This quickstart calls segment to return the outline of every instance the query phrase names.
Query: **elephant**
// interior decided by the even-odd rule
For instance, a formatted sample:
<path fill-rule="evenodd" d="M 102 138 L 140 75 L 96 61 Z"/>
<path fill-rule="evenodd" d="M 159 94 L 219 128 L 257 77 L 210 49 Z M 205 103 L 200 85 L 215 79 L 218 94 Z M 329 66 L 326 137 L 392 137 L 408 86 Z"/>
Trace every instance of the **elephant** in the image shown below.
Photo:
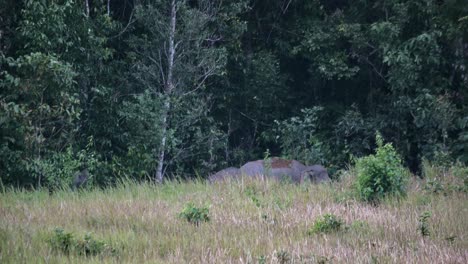
<path fill-rule="evenodd" d="M 287 160 L 279 158 L 274 157 L 269 160 L 269 166 L 265 166 L 265 160 L 260 160 L 252 161 L 247 163 L 240 168 L 241 173 L 244 175 L 254 177 L 264 176 L 271 177 L 278 180 L 290 179 L 296 183 L 301 183 L 301 172 L 306 168 L 303 164 L 295 160 Z"/>
<path fill-rule="evenodd" d="M 227 168 L 217 172 L 217 173 L 211 175 L 208 179 L 211 183 L 224 180 L 228 177 L 237 178 L 241 175 L 239 168 L 234 167 L 230 167 L 228 168 Z"/>
<path fill-rule="evenodd" d="M 269 165 L 265 167 L 265 160 L 257 160 L 248 162 L 239 168 L 231 167 L 224 169 L 214 174 L 209 177 L 209 182 L 214 182 L 223 180 L 229 177 L 236 179 L 241 176 L 258 177 L 270 177 L 277 180 L 290 180 L 295 183 L 299 184 L 305 182 L 319 183 L 321 182 L 330 181 L 330 179 L 327 171 L 323 166 L 319 165 L 306 166 L 295 160 L 290 160 L 274 157 L 269 160 Z"/>
<path fill-rule="evenodd" d="M 300 161 L 283 159 L 276 157 L 272 157 L 269 162 L 269 167 L 265 167 L 265 160 L 260 160 L 252 161 L 247 163 L 240 168 L 241 175 L 251 176 L 253 177 L 264 176 L 271 177 L 278 180 L 290 179 L 295 183 L 302 183 L 305 181 L 309 181 L 315 183 L 329 181 L 330 179 L 326 169 L 323 166 L 319 165 L 306 166 L 299 162 Z"/>
<path fill-rule="evenodd" d="M 306 166 L 304 170 L 301 173 L 301 183 L 308 181 L 315 183 L 318 183 L 330 181 L 330 178 L 327 171 L 323 166 L 319 165 L 313 165 L 311 166 Z"/>
<path fill-rule="evenodd" d="M 88 180 L 89 176 L 89 173 L 87 169 L 83 169 L 75 174 L 74 179 L 72 185 L 73 190 L 75 190 L 85 185 Z"/>

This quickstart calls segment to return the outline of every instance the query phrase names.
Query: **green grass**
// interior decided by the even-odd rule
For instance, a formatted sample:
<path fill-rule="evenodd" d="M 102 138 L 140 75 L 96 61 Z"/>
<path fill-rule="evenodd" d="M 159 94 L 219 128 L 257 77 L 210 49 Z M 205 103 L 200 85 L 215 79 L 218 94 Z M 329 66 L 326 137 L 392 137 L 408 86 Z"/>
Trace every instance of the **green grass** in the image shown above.
<path fill-rule="evenodd" d="M 388 199 L 376 206 L 355 200 L 350 193 L 352 174 L 340 182 L 322 185 L 298 185 L 268 181 L 262 182 L 245 179 L 239 182 L 225 182 L 211 185 L 200 181 L 178 183 L 170 182 L 160 185 L 125 182 L 114 188 L 78 192 L 60 191 L 50 195 L 45 191 L 20 191 L 10 190 L 0 194 L 0 263 L 218 263 L 449 263 L 468 263 L 468 198 L 466 192 L 456 191 L 443 194 L 424 191 L 425 182 L 413 180 L 406 199 Z M 87 235 L 113 249 L 112 253 L 83 254 L 55 250 L 49 241 L 53 238 L 57 227 L 79 240 Z M 309 234 L 315 220 L 327 214 L 337 215 L 347 228 L 338 232 Z M 195 225 L 178 216 L 188 203 L 209 208 L 209 221 Z M 419 227 L 420 215 L 427 211 L 431 212 L 431 217 L 426 220 L 430 236 L 422 236 Z"/>

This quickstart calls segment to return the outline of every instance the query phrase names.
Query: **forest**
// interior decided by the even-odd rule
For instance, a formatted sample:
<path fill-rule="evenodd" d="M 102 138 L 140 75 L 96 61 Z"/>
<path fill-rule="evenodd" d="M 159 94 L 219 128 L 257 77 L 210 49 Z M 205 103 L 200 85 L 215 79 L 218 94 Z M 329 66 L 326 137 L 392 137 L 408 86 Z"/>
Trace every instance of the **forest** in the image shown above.
<path fill-rule="evenodd" d="M 320 263 L 468 263 L 468 0 L 0 0 L 0 263 Z"/>
<path fill-rule="evenodd" d="M 377 135 L 393 145 L 407 168 L 415 175 L 423 177 L 423 164 L 447 166 L 468 163 L 468 4 L 462 0 L 180 0 L 0 0 L 0 181 L 2 186 L 55 189 L 70 183 L 75 172 L 87 168 L 94 186 L 111 186 L 121 179 L 162 182 L 167 179 L 205 178 L 214 171 L 271 156 L 278 156 L 327 167 L 332 179 L 359 158 L 374 153 Z"/>

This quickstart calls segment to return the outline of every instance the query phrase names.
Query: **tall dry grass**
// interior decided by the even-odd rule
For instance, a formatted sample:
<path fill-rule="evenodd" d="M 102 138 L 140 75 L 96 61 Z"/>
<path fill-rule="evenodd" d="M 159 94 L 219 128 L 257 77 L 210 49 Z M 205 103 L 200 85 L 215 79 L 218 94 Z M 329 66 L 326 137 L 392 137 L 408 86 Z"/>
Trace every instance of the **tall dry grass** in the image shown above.
<path fill-rule="evenodd" d="M 406 199 L 398 200 L 389 199 L 376 206 L 354 200 L 351 190 L 352 175 L 348 175 L 340 182 L 322 185 L 299 185 L 269 181 L 254 181 L 247 179 L 210 185 L 200 181 L 179 183 L 169 182 L 159 186 L 125 182 L 114 188 L 79 192 L 60 191 L 51 195 L 45 191 L 28 192 L 11 190 L 0 194 L 0 263 L 271 263 L 468 263 L 468 216 L 467 193 L 458 191 L 442 194 L 423 191 L 423 181 L 413 180 Z M 104 240 L 116 249 L 116 253 L 85 256 L 71 253 L 67 255 L 52 248 L 48 242 L 57 226 L 80 237 L 89 232 L 95 237 Z M 316 219 L 327 212 L 342 218 L 346 226 L 343 230 L 328 234 L 307 234 Z M 203 206 L 209 206 L 211 221 L 196 226 L 177 216 L 188 202 Z M 419 215 L 429 210 L 432 214 L 428 221 L 431 235 L 423 237 L 418 228 Z"/>

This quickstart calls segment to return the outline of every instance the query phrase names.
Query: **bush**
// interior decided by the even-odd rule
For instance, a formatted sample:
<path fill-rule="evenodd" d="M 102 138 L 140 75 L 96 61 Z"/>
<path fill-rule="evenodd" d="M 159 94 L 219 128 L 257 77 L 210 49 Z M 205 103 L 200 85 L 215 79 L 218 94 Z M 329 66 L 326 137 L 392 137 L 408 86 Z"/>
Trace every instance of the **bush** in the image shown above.
<path fill-rule="evenodd" d="M 262 204 L 259 198 L 258 199 L 258 194 L 259 192 L 255 185 L 249 185 L 245 188 L 244 192 L 252 201 L 257 207 L 261 207 L 262 205 Z"/>
<path fill-rule="evenodd" d="M 83 239 L 77 238 L 72 232 L 67 232 L 60 228 L 56 228 L 54 233 L 48 241 L 52 248 L 66 254 L 76 253 L 75 254 L 88 256 L 91 255 L 96 255 L 107 252 L 108 253 L 114 253 L 117 251 L 103 241 L 93 238 L 90 234 L 86 234 Z"/>
<path fill-rule="evenodd" d="M 468 192 L 468 167 L 459 162 L 453 163 L 446 165 L 442 166 L 424 159 L 423 159 L 422 163 L 423 175 L 426 181 L 424 186 L 424 190 L 429 193 L 440 194 L 448 195 L 454 192 Z"/>
<path fill-rule="evenodd" d="M 320 218 L 315 221 L 313 227 L 309 230 L 308 235 L 319 233 L 330 233 L 340 231 L 343 227 L 344 226 L 344 222 L 336 216 L 332 214 L 325 214 Z"/>
<path fill-rule="evenodd" d="M 283 121 L 279 121 L 275 120 L 275 126 L 271 133 L 263 133 L 262 135 L 267 141 L 270 140 L 274 141 L 280 144 L 282 154 L 287 158 L 300 160 L 308 164 L 325 164 L 329 161 L 328 154 L 330 151 L 328 145 L 321 141 L 319 136 L 320 126 L 320 117 L 324 111 L 323 107 L 316 106 L 311 109 L 301 109 L 301 116 L 293 117 Z"/>
<path fill-rule="evenodd" d="M 94 141 L 92 137 L 89 137 L 87 147 L 78 151 L 69 146 L 64 152 L 51 152 L 46 158 L 33 160 L 28 166 L 28 169 L 37 180 L 39 186 L 46 187 L 50 190 L 65 189 L 69 188 L 72 184 L 75 174 L 82 169 L 82 166 L 86 167 L 92 176 L 88 178 L 87 184 L 92 185 L 97 168 L 103 165 L 98 154 L 94 150 Z"/>
<path fill-rule="evenodd" d="M 357 180 L 356 184 L 357 192 L 361 199 L 368 201 L 375 202 L 388 195 L 392 195 L 400 198 L 406 194 L 407 176 L 407 172 L 402 165 L 400 156 L 398 154 L 390 143 L 383 145 L 383 140 L 380 134 L 376 134 L 376 140 L 378 147 L 375 155 L 371 155 L 361 158 L 356 161 Z"/>
<path fill-rule="evenodd" d="M 200 222 L 209 222 L 210 220 L 209 215 L 209 211 L 208 207 L 197 207 L 192 203 L 188 203 L 183 210 L 179 215 L 179 217 L 186 219 L 189 223 L 196 224 L 194 225 L 198 226 Z"/>
<path fill-rule="evenodd" d="M 418 228 L 420 232 L 423 237 L 431 235 L 430 234 L 429 219 L 431 216 L 431 212 L 427 211 L 420 215 L 418 222 L 419 222 L 418 227 Z"/>

